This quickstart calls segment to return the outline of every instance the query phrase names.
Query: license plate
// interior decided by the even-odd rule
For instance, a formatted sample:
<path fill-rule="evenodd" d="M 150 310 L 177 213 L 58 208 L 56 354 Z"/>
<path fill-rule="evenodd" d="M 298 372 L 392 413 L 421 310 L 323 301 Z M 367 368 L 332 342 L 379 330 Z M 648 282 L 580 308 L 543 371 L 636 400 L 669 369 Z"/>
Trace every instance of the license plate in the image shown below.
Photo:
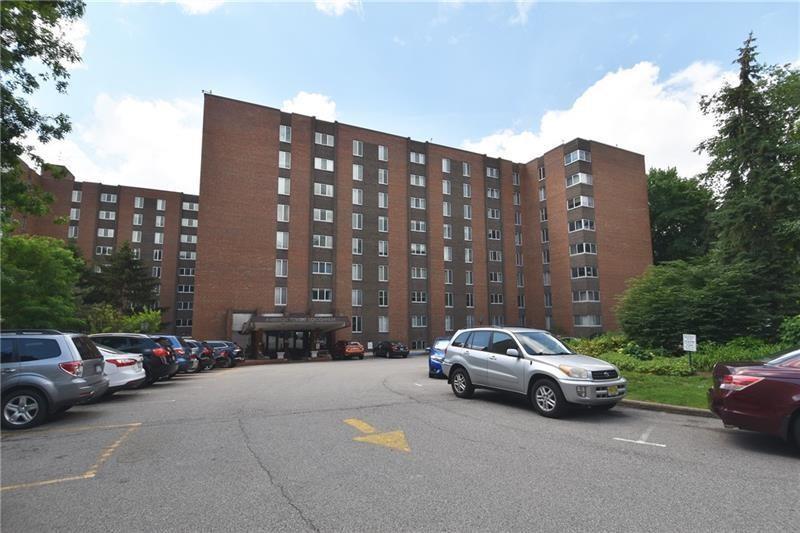
<path fill-rule="evenodd" d="M 618 386 L 609 386 L 608 389 L 608 396 L 616 396 L 618 393 Z"/>

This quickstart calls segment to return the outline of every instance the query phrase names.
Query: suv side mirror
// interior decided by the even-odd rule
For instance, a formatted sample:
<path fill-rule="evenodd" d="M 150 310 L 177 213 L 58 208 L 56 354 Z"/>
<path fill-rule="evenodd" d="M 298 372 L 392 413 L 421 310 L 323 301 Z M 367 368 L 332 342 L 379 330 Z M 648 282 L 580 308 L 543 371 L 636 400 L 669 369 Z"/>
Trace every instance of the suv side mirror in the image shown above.
<path fill-rule="evenodd" d="M 519 353 L 518 350 L 513 348 L 510 348 L 506 350 L 506 355 L 514 357 L 519 357 Z"/>

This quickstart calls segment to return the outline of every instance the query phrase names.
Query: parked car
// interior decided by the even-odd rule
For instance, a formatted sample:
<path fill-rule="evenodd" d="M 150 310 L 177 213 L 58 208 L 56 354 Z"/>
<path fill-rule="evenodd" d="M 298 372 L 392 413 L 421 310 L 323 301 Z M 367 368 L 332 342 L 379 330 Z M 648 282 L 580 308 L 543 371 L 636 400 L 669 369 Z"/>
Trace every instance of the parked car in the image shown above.
<path fill-rule="evenodd" d="M 214 354 L 214 348 L 209 345 L 207 341 L 198 341 L 201 347 L 201 361 L 205 362 L 204 370 L 210 370 L 216 367 L 216 360 Z"/>
<path fill-rule="evenodd" d="M 142 354 L 146 376 L 145 384 L 149 385 L 160 379 L 170 377 L 177 372 L 178 364 L 170 350 L 146 334 L 132 333 L 103 333 L 89 336 L 95 342 L 123 352 Z"/>
<path fill-rule="evenodd" d="M 766 433 L 778 436 L 800 447 L 800 348 L 796 348 L 764 362 L 738 363 L 717 363 L 713 370 L 713 387 L 708 392 L 710 409 L 721 419 L 726 426 Z"/>
<path fill-rule="evenodd" d="M 125 389 L 134 389 L 139 387 L 146 381 L 146 374 L 143 363 L 143 356 L 140 354 L 126 353 L 100 344 L 96 344 L 104 360 L 104 372 L 109 380 L 109 386 L 106 393 L 106 396 L 110 395 L 117 391 Z"/>
<path fill-rule="evenodd" d="M 210 340 L 205 342 L 212 348 L 215 362 L 215 367 L 226 368 L 230 368 L 236 366 L 236 361 L 232 351 L 226 341 L 218 340 Z"/>
<path fill-rule="evenodd" d="M 236 342 L 228 341 L 224 341 L 229 347 L 232 351 L 233 357 L 236 362 L 241 362 L 245 361 L 244 350 Z"/>
<path fill-rule="evenodd" d="M 445 378 L 441 365 L 444 358 L 445 349 L 449 345 L 450 337 L 437 337 L 434 340 L 432 345 L 428 348 L 428 356 L 429 378 Z"/>
<path fill-rule="evenodd" d="M 54 330 L 5 330 L 0 335 L 1 352 L 0 363 L 2 398 L 2 427 L 8 429 L 26 429 L 45 422 L 50 416 L 65 411 L 76 404 L 103 395 L 107 390 L 109 381 L 103 372 L 104 363 L 101 353 L 92 341 L 84 335 L 64 333 Z"/>
<path fill-rule="evenodd" d="M 445 352 L 442 367 L 456 397 L 470 398 L 476 387 L 509 391 L 528 396 L 535 410 L 543 416 L 555 418 L 563 416 L 572 405 L 592 406 L 603 410 L 612 408 L 625 396 L 627 381 L 619 373 L 616 367 L 602 360 L 574 353 L 546 331 L 526 328 L 472 328 L 456 332 Z"/>
<path fill-rule="evenodd" d="M 192 357 L 191 351 L 186 349 L 180 338 L 174 335 L 170 335 L 158 334 L 150 337 L 163 344 L 172 351 L 178 364 L 178 368 L 173 375 L 179 372 L 193 372 L 199 365 L 199 361 L 196 357 Z"/>
<path fill-rule="evenodd" d="M 331 353 L 334 359 L 340 359 L 353 358 L 364 359 L 364 347 L 359 341 L 352 341 L 340 340 L 335 343 Z"/>
<path fill-rule="evenodd" d="M 374 349 L 374 353 L 375 357 L 380 357 L 378 356 L 389 358 L 395 356 L 406 358 L 408 357 L 409 353 L 408 347 L 403 343 L 396 341 L 381 341 Z"/>
<path fill-rule="evenodd" d="M 198 364 L 193 373 L 198 373 L 205 369 L 212 368 L 214 363 L 210 348 L 205 349 L 200 341 L 197 341 L 193 339 L 183 338 L 181 340 L 184 345 L 185 349 L 189 350 L 191 354 L 198 359 Z"/>

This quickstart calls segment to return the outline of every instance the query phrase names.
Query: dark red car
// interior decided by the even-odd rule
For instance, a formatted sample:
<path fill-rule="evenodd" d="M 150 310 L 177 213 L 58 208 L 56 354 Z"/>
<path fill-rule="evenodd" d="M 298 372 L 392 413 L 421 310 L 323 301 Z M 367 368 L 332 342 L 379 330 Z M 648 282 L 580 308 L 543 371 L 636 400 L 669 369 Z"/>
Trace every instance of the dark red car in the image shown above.
<path fill-rule="evenodd" d="M 800 349 L 792 349 L 767 362 L 739 363 L 732 364 L 718 363 L 713 370 L 714 387 L 708 391 L 710 409 L 728 426 L 776 435 L 793 442 L 800 447 Z"/>

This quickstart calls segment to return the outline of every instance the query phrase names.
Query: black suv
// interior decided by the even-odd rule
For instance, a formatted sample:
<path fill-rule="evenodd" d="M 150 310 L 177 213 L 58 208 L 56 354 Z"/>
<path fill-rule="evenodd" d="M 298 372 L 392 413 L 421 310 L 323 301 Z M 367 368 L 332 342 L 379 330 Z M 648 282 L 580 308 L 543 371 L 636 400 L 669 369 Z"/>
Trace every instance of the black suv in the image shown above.
<path fill-rule="evenodd" d="M 177 372 L 178 364 L 174 354 L 164 346 L 146 334 L 124 333 L 103 333 L 89 336 L 95 343 L 107 346 L 123 352 L 142 354 L 146 377 L 145 384 L 150 385 L 159 379 L 171 376 Z"/>

